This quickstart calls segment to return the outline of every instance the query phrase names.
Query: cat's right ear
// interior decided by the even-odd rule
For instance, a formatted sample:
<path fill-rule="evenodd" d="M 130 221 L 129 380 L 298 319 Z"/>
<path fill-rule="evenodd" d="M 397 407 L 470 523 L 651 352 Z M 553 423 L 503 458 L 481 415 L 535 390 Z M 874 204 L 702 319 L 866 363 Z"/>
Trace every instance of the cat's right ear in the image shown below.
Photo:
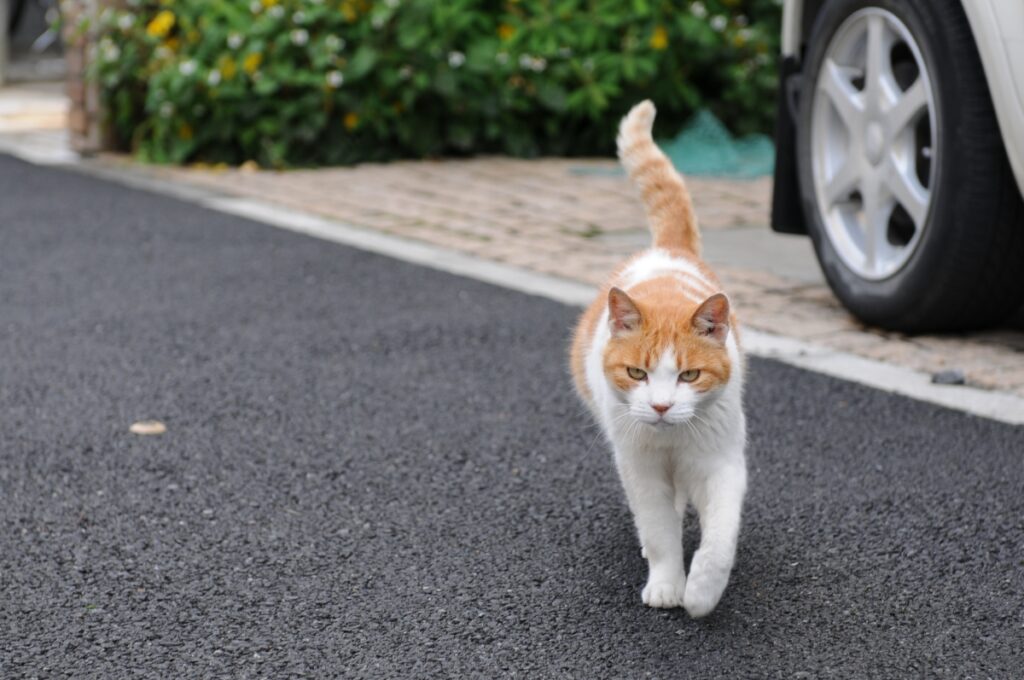
<path fill-rule="evenodd" d="M 611 287 L 608 297 L 609 321 L 613 337 L 640 329 L 641 314 L 633 300 L 623 291 L 616 287 Z"/>

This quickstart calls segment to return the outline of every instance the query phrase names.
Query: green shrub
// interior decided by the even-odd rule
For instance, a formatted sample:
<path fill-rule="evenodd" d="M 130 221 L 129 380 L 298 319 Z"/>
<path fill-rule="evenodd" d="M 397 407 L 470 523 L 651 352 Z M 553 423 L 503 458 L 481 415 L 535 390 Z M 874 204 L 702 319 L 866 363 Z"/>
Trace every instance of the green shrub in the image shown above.
<path fill-rule="evenodd" d="M 606 154 L 612 150 L 616 123 L 633 102 L 650 97 L 659 107 L 659 133 L 673 134 L 697 108 L 707 106 L 737 134 L 768 130 L 772 121 L 779 12 L 777 0 L 704 0 L 700 2 L 624 0 L 129 0 L 124 10 L 106 10 L 100 18 L 94 67 L 118 141 L 148 161 L 177 163 L 193 161 L 238 163 L 251 160 L 270 166 L 321 164 L 487 152 L 521 156 Z"/>

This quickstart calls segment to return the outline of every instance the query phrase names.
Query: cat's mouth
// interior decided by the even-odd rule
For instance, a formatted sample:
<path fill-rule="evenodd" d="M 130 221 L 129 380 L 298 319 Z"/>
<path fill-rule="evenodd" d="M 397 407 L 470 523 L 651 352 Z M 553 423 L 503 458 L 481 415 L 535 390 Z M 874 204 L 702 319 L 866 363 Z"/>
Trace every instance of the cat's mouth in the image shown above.
<path fill-rule="evenodd" d="M 657 431 L 669 430 L 686 424 L 691 416 L 687 414 L 667 414 L 653 417 L 646 414 L 637 418 L 640 422 Z"/>

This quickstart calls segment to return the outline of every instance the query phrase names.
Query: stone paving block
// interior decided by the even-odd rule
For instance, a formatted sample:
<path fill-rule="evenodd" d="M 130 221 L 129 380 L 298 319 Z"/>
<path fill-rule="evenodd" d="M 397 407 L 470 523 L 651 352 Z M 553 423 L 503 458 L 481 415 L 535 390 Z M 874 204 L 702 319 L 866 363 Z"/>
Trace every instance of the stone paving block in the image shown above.
<path fill-rule="evenodd" d="M 820 336 L 815 340 L 837 350 L 858 354 L 862 354 L 866 351 L 882 347 L 889 341 L 885 337 L 874 333 L 843 330 Z"/>

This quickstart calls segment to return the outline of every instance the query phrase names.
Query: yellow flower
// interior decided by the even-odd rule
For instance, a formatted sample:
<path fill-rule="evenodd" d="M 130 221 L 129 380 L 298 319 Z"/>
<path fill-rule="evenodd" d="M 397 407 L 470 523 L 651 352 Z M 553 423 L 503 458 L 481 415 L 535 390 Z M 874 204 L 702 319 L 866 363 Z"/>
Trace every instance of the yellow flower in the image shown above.
<path fill-rule="evenodd" d="M 182 123 L 178 130 L 178 134 L 179 138 L 183 140 L 188 141 L 192 139 L 194 135 L 193 129 L 190 125 L 186 123 Z"/>
<path fill-rule="evenodd" d="M 264 8 L 269 8 L 277 4 L 278 4 L 278 0 L 262 0 L 262 4 Z"/>
<path fill-rule="evenodd" d="M 359 115 L 353 112 L 348 112 L 344 117 L 343 122 L 346 129 L 350 131 L 354 130 L 359 124 L 360 120 Z"/>
<path fill-rule="evenodd" d="M 339 8 L 346 21 L 350 23 L 354 22 L 358 18 L 358 13 L 352 0 L 345 0 L 340 4 Z"/>
<path fill-rule="evenodd" d="M 146 27 L 147 34 L 151 37 L 158 38 L 162 38 L 166 36 L 174 26 L 176 19 L 174 13 L 168 10 L 163 10 L 154 17 Z"/>
<path fill-rule="evenodd" d="M 506 41 L 511 39 L 516 33 L 516 29 L 510 25 L 506 24 L 501 24 L 498 28 L 498 35 L 501 40 Z"/>
<path fill-rule="evenodd" d="M 230 80 L 237 74 L 237 65 L 234 59 L 228 56 L 220 58 L 219 69 L 224 78 Z"/>
<path fill-rule="evenodd" d="M 649 43 L 652 48 L 659 51 L 667 48 L 668 44 L 668 35 L 666 29 L 662 26 L 658 25 L 654 30 L 651 36 Z"/>
<path fill-rule="evenodd" d="M 250 75 L 254 73 L 260 66 L 263 59 L 263 55 L 257 52 L 255 53 L 251 53 L 246 56 L 243 61 L 243 69 Z"/>

